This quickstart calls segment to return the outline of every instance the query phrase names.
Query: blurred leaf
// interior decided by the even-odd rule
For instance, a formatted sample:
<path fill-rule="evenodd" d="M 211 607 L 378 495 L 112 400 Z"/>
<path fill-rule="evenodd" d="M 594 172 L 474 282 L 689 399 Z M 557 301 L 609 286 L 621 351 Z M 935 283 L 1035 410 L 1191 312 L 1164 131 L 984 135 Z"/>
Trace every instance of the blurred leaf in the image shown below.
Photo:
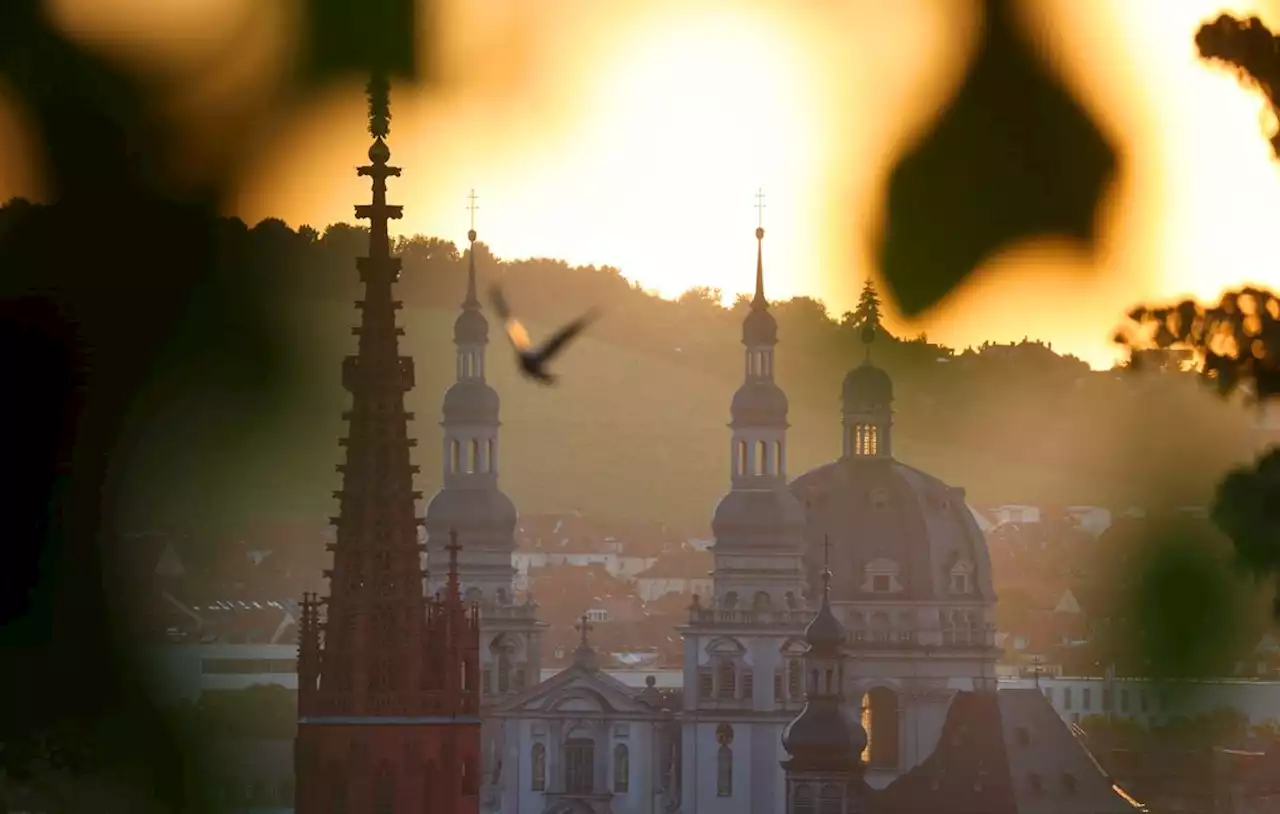
<path fill-rule="evenodd" d="M 1225 63 L 1236 69 L 1241 79 L 1257 86 L 1264 94 L 1273 110 L 1278 110 L 1277 95 L 1280 91 L 1280 40 L 1256 17 L 1240 19 L 1223 13 L 1212 22 L 1202 25 L 1195 38 L 1201 57 L 1207 60 Z M 1280 156 L 1280 132 L 1271 136 L 1272 149 Z"/>
<path fill-rule="evenodd" d="M 1033 49 L 1013 18 L 1012 0 L 985 0 L 985 38 L 956 98 L 930 134 L 896 166 L 889 185 L 887 222 L 880 258 L 882 273 L 905 315 L 914 316 L 939 302 L 990 255 L 1013 242 L 1040 235 L 1066 236 L 1090 244 L 1094 241 L 1096 208 L 1116 165 L 1114 149 Z"/>
<path fill-rule="evenodd" d="M 1229 473 L 1219 486 L 1212 512 L 1212 519 L 1232 541 L 1239 564 L 1256 577 L 1280 579 L 1280 449 L 1274 448 L 1258 459 L 1254 466 L 1238 468 Z M 1280 620 L 1280 596 L 1277 596 L 1272 613 Z"/>
<path fill-rule="evenodd" d="M 1247 583 L 1242 585 L 1206 525 L 1173 516 L 1153 523 L 1148 534 L 1113 575 L 1119 603 L 1116 609 L 1118 641 L 1139 658 L 1152 678 L 1168 680 L 1230 674 L 1231 665 L 1257 626 L 1250 618 L 1251 608 Z"/>
<path fill-rule="evenodd" d="M 412 79 L 417 76 L 416 42 L 424 23 L 432 19 L 429 13 L 425 22 L 418 12 L 418 0 L 307 0 L 306 11 L 308 17 L 303 74 L 304 81 L 317 84 L 338 76 L 353 74 L 366 75 L 375 71 Z"/>

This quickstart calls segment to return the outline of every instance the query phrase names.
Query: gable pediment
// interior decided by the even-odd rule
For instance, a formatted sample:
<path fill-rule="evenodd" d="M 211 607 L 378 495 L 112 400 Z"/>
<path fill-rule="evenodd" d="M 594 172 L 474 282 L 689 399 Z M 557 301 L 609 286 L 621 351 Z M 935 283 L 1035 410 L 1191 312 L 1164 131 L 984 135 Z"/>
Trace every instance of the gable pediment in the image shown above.
<path fill-rule="evenodd" d="M 573 716 L 580 717 L 653 715 L 653 710 L 636 699 L 637 692 L 604 673 L 572 667 L 497 706 L 494 713 L 506 716 L 551 717 Z"/>

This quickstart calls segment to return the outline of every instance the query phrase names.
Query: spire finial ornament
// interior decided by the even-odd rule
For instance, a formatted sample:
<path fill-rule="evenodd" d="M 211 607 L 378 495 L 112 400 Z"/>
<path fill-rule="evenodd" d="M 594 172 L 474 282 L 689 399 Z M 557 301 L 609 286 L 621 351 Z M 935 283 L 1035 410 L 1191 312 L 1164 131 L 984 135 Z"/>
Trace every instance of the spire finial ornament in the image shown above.
<path fill-rule="evenodd" d="M 755 233 L 757 240 L 757 260 L 756 281 L 754 297 L 751 304 L 754 311 L 766 309 L 768 304 L 765 298 L 764 289 L 762 251 L 762 243 L 765 232 L 762 225 L 763 221 L 763 211 L 765 207 L 763 190 L 761 186 L 756 195 L 757 201 L 756 206 L 758 213 L 758 226 Z"/>
<path fill-rule="evenodd" d="M 480 306 L 477 294 L 475 259 L 475 244 L 477 237 L 477 233 L 475 229 L 475 212 L 478 207 L 476 203 L 477 197 L 473 188 L 468 195 L 468 209 L 470 213 L 470 228 L 468 232 L 468 238 L 470 245 L 468 259 L 468 272 L 466 297 L 463 304 L 464 308 L 470 310 L 478 310 Z"/>
<path fill-rule="evenodd" d="M 591 630 L 593 630 L 593 626 L 589 624 L 589 617 L 585 612 L 580 618 L 578 624 L 575 625 L 575 629 L 580 633 L 580 647 L 585 648 L 589 647 L 588 635 Z"/>

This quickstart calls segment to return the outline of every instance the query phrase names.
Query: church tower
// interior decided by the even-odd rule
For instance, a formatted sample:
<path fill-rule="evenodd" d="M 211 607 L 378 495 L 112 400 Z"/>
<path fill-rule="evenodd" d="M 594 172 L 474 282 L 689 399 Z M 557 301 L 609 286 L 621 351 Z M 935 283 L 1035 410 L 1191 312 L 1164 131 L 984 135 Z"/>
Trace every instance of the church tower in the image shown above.
<path fill-rule="evenodd" d="M 802 704 L 800 657 L 803 651 L 802 630 L 813 613 L 805 607 L 801 546 L 806 522 L 804 507 L 788 490 L 786 480 L 787 398 L 774 379 L 777 325 L 764 294 L 763 228 L 757 228 L 756 291 L 743 325 L 744 381 L 732 400 L 730 489 L 715 509 L 711 527 L 715 536 L 712 607 L 702 606 L 695 597 L 684 635 L 684 722 L 681 745 L 681 806 L 707 814 L 732 813 L 775 814 L 785 800 L 779 765 L 780 733 Z"/>
<path fill-rule="evenodd" d="M 513 554 L 515 550 L 516 507 L 499 487 L 499 395 L 486 380 L 486 351 L 489 340 L 489 326 L 478 297 L 476 264 L 475 195 L 472 191 L 466 293 L 454 326 L 455 379 L 443 399 L 443 487 L 428 504 L 425 517 L 429 570 L 439 575 L 449 539 L 456 533 L 464 543 L 458 573 L 465 599 L 478 605 L 480 616 L 480 683 L 483 709 L 540 682 L 542 629 L 546 626 L 536 620 L 536 605 L 530 595 L 521 603 L 515 602 Z M 490 810 L 502 797 L 501 761 L 502 741 L 501 722 L 486 717 L 482 735 L 482 810 Z M 428 579 L 428 595 L 442 589 L 438 579 Z"/>
<path fill-rule="evenodd" d="M 805 703 L 801 712 L 784 730 L 781 740 L 789 758 L 781 763 L 786 773 L 786 814 L 858 814 L 865 811 L 869 788 L 862 779 L 862 754 L 868 743 L 868 737 L 857 716 L 845 706 L 844 629 L 832 611 L 830 601 L 830 570 L 824 567 L 822 605 L 805 631 Z"/>
<path fill-rule="evenodd" d="M 299 634 L 299 715 L 295 762 L 297 812 L 311 814 L 339 810 L 352 814 L 416 810 L 471 814 L 478 808 L 480 741 L 478 661 L 479 621 L 476 611 L 463 603 L 457 580 L 457 543 L 451 545 L 450 579 L 439 597 L 427 600 L 418 539 L 410 448 L 404 394 L 415 384 L 412 358 L 399 355 L 394 285 L 400 274 L 400 260 L 391 255 L 387 221 L 401 217 L 402 207 L 386 203 L 386 180 L 401 173 L 388 163 L 389 88 L 384 78 L 370 81 L 370 163 L 357 171 L 372 180 L 373 203 L 356 206 L 356 216 L 370 221 L 369 255 L 356 260 L 365 294 L 356 304 L 361 313 L 357 353 L 343 359 L 342 382 L 351 395 L 344 463 L 337 467 L 343 476 L 339 513 L 334 519 L 333 567 L 325 572 L 330 594 L 323 601 L 310 594 L 303 598 Z"/>

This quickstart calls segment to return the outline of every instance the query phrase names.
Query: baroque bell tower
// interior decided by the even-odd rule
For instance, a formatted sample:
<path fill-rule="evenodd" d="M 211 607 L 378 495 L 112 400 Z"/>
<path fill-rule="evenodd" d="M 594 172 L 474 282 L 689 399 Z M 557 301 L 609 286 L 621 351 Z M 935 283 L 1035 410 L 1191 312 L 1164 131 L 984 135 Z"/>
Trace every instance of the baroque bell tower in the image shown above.
<path fill-rule="evenodd" d="M 342 382 L 351 397 L 343 465 L 338 515 L 334 519 L 333 568 L 326 570 L 329 597 L 304 596 L 299 627 L 299 715 L 295 757 L 296 809 L 300 814 L 418 811 L 473 814 L 478 808 L 480 743 L 478 643 L 480 622 L 476 609 L 465 604 L 458 587 L 458 541 L 451 543 L 449 577 L 445 590 L 428 600 L 418 538 L 412 466 L 404 394 L 415 384 L 412 358 L 399 355 L 396 312 L 402 305 L 392 297 L 402 262 L 391 254 L 387 221 L 400 218 L 403 207 L 386 202 L 386 180 L 400 175 L 400 169 L 389 165 L 389 88 L 385 77 L 375 77 L 369 84 L 371 147 L 358 175 L 372 179 L 372 203 L 355 206 L 357 217 L 370 221 L 369 254 L 356 260 L 365 295 L 356 304 L 361 313 L 357 352 L 343 359 Z"/>

